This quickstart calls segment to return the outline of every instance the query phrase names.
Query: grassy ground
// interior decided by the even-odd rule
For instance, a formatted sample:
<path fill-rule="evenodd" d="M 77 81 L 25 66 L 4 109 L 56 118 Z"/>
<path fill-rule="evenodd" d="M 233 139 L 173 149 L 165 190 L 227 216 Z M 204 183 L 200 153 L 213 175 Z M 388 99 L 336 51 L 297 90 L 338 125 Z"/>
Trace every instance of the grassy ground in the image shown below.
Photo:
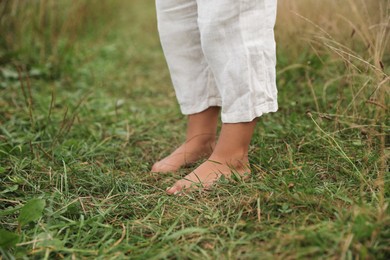
<path fill-rule="evenodd" d="M 278 78 L 280 111 L 261 117 L 249 152 L 253 173 L 249 181 L 223 180 L 211 192 L 180 197 L 165 196 L 165 188 L 191 169 L 183 169 L 180 174 L 152 175 L 147 173 L 154 161 L 170 153 L 184 138 L 185 120 L 179 111 L 157 35 L 153 0 L 112 1 L 93 5 L 86 0 L 71 6 L 65 1 L 41 1 L 34 6 L 19 8 L 13 1 L 3 1 L 1 23 L 0 83 L 0 251 L 3 259 L 42 258 L 162 259 L 166 258 L 245 259 L 385 259 L 390 257 L 389 174 L 387 162 L 390 130 L 388 112 L 389 53 L 384 52 L 388 38 L 369 38 L 372 31 L 344 22 L 349 29 L 339 33 L 337 24 L 322 27 L 336 38 L 321 34 L 313 21 L 291 14 L 288 8 L 299 8 L 293 0 L 280 8 L 277 30 L 278 43 Z M 306 24 L 302 35 L 297 35 L 295 27 L 286 25 L 294 22 Z M 339 44 L 339 35 L 349 38 L 348 46 Z M 385 7 L 384 19 L 378 16 L 382 23 L 390 22 Z M 317 6 L 318 11 L 331 14 L 332 10 L 322 10 Z M 373 43 L 368 47 L 364 39 Z"/>

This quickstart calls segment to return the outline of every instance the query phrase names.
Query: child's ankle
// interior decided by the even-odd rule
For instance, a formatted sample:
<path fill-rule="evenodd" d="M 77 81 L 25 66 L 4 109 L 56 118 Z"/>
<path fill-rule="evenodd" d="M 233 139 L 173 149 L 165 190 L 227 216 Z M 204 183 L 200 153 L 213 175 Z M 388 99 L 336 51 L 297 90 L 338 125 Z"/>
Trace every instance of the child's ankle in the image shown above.
<path fill-rule="evenodd" d="M 187 137 L 185 143 L 190 144 L 196 144 L 200 145 L 211 146 L 213 149 L 215 146 L 216 142 L 216 138 L 215 134 L 197 134 L 199 135 L 195 135 Z"/>
<path fill-rule="evenodd" d="M 217 153 L 214 151 L 210 157 L 209 160 L 211 161 L 215 161 L 224 164 L 233 166 L 239 168 L 246 167 L 249 163 L 248 157 L 248 153 L 244 152 L 240 152 L 227 154 L 223 153 Z"/>

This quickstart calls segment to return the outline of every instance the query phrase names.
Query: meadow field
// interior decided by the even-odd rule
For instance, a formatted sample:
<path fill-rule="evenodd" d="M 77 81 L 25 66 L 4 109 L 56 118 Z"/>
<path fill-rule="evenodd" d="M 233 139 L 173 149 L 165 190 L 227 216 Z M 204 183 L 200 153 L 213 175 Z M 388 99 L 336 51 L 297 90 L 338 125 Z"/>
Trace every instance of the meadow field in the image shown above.
<path fill-rule="evenodd" d="M 390 0 L 279 0 L 278 18 L 276 26 L 279 112 L 261 116 L 250 148 L 251 176 L 245 181 L 238 178 L 220 180 L 213 190 L 179 197 L 166 195 L 165 189 L 192 168 L 186 168 L 175 174 L 149 174 L 150 169 L 155 161 L 167 155 L 184 140 L 186 122 L 178 107 L 158 37 L 153 0 L 72 1 L 68 0 L 0 0 L 0 259 L 390 259 L 390 178 L 388 161 L 390 154 L 390 46 L 389 41 L 390 19 Z"/>

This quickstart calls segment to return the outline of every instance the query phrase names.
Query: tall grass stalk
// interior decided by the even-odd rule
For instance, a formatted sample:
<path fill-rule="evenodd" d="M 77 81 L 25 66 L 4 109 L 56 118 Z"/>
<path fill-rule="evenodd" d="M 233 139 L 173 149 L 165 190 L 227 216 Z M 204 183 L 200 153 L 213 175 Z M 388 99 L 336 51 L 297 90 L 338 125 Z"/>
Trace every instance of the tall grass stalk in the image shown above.
<path fill-rule="evenodd" d="M 335 127 L 339 129 L 341 124 L 347 127 L 361 125 L 361 131 L 370 134 L 368 140 L 375 143 L 368 145 L 379 155 L 374 167 L 369 166 L 372 170 L 377 169 L 376 176 L 372 189 L 379 183 L 379 198 L 383 198 L 385 190 L 383 182 L 385 173 L 389 171 L 386 167 L 389 154 L 385 136 L 389 134 L 389 109 L 390 55 L 389 51 L 390 27 L 390 1 L 358 1 L 350 0 L 343 4 L 334 0 L 328 0 L 319 2 L 307 1 L 283 1 L 279 2 L 279 24 L 277 36 L 282 47 L 292 51 L 292 57 L 298 58 L 304 47 L 292 43 L 304 40 L 312 46 L 313 54 L 318 56 L 324 62 L 324 66 L 332 67 L 339 62 L 345 68 L 336 74 L 320 75 L 328 78 L 323 88 L 321 111 L 317 102 L 322 98 L 316 96 L 310 79 L 307 74 L 314 70 L 306 70 L 306 83 L 314 97 L 316 111 L 325 114 L 333 114 L 331 119 L 335 121 Z M 326 92 L 336 92 L 340 92 L 339 99 L 331 112 L 327 103 Z M 347 91 L 354 98 L 344 102 Z M 383 199 L 379 199 L 379 207 L 384 207 Z M 300 36 L 299 32 L 305 32 L 304 37 Z"/>

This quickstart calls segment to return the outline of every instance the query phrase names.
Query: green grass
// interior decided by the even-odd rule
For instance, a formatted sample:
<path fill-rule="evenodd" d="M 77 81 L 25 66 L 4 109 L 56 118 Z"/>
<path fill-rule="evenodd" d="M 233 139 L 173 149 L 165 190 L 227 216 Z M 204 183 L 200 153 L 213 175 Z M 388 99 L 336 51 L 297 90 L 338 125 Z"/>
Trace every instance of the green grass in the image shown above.
<path fill-rule="evenodd" d="M 0 225 L 0 250 L 3 259 L 62 259 L 98 258 L 105 259 L 298 259 L 386 259 L 390 257 L 389 175 L 387 162 L 389 139 L 388 111 L 366 102 L 351 102 L 354 88 L 361 80 L 356 73 L 344 80 L 331 82 L 332 78 L 351 73 L 351 66 L 344 67 L 342 59 L 334 58 L 330 53 L 319 58 L 309 49 L 293 62 L 285 49 L 278 49 L 278 78 L 280 111 L 260 118 L 250 149 L 250 159 L 253 171 L 250 180 L 223 180 L 210 192 L 180 197 L 167 196 L 164 189 L 191 169 L 182 169 L 179 175 L 150 175 L 149 170 L 154 161 L 170 153 L 184 139 L 185 119 L 179 111 L 157 35 L 153 1 L 115 1 L 101 23 L 90 18 L 87 30 L 78 29 L 62 35 L 65 48 L 59 42 L 47 40 L 47 52 L 15 51 L 3 43 L 0 62 Z M 283 70 L 293 63 L 311 64 L 311 69 L 300 68 Z M 375 77 L 367 70 L 363 70 L 360 77 Z M 31 49 L 40 51 L 40 45 Z M 69 37 L 73 32 L 77 39 Z"/>

